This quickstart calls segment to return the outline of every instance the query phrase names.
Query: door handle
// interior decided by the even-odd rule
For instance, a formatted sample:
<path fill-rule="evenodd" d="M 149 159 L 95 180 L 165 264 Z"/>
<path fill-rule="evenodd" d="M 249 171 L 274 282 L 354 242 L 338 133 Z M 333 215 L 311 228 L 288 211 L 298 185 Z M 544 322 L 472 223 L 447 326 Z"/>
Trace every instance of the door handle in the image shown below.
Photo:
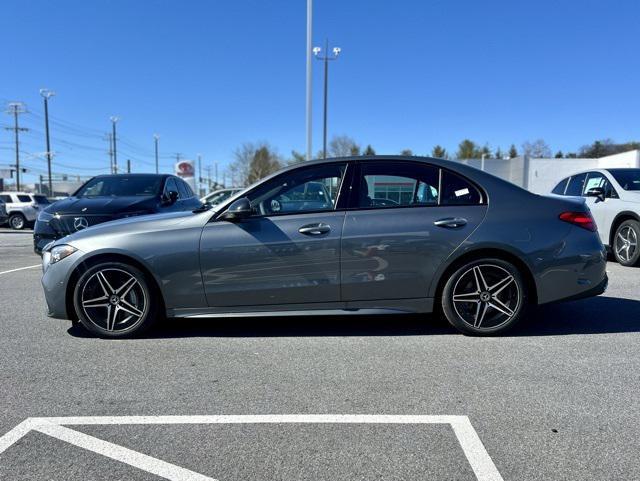
<path fill-rule="evenodd" d="M 329 233 L 331 229 L 329 225 L 324 223 L 319 223 L 317 224 L 311 224 L 303 226 L 298 229 L 298 232 L 305 235 L 311 235 L 315 236 L 324 234 Z"/>
<path fill-rule="evenodd" d="M 449 228 L 456 228 L 461 227 L 467 224 L 467 220 L 463 218 L 454 217 L 456 218 L 446 218 L 435 221 L 434 224 L 435 226 Z"/>

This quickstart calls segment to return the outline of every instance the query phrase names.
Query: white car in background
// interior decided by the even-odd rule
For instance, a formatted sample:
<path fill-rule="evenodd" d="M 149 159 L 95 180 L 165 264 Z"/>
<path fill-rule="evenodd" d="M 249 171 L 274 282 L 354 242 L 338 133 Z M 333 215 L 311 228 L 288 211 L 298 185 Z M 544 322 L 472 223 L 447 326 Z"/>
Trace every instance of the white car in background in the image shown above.
<path fill-rule="evenodd" d="M 8 224 L 13 229 L 19 230 L 23 229 L 29 225 L 34 223 L 40 210 L 44 209 L 50 203 L 46 196 L 41 194 L 35 194 L 23 192 L 6 192 L 0 192 L 0 198 L 5 204 L 6 211 L 8 218 Z"/>
<path fill-rule="evenodd" d="M 610 250 L 620 264 L 626 266 L 635 266 L 640 265 L 640 168 L 613 168 L 609 169 L 597 169 L 581 172 L 564 179 L 551 192 L 558 195 L 585 197 L 588 205 L 596 222 L 601 240 Z"/>
<path fill-rule="evenodd" d="M 199 200 L 204 204 L 208 204 L 214 206 L 226 200 L 242 190 L 244 190 L 240 188 L 229 188 L 225 189 L 221 189 L 211 192 Z"/>

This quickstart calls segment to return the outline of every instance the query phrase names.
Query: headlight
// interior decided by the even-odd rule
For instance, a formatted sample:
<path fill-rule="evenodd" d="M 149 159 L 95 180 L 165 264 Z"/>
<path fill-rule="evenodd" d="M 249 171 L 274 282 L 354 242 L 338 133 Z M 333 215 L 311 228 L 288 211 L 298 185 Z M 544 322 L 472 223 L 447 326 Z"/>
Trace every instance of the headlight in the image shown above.
<path fill-rule="evenodd" d="M 54 216 L 42 210 L 43 211 L 40 211 L 38 215 L 37 220 L 41 222 L 49 222 Z"/>
<path fill-rule="evenodd" d="M 54 264 L 67 257 L 77 251 L 76 248 L 70 245 L 63 244 L 59 245 L 53 247 L 50 251 L 50 263 Z"/>

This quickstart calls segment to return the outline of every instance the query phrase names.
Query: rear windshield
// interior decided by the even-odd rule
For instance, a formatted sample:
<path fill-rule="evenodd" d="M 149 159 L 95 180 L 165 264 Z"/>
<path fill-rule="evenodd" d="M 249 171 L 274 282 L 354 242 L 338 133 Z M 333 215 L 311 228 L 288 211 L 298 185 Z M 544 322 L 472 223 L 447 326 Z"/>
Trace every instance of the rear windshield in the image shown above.
<path fill-rule="evenodd" d="M 50 202 L 45 195 L 34 195 L 33 197 L 35 202 L 38 204 L 50 204 Z"/>
<path fill-rule="evenodd" d="M 633 191 L 640 191 L 640 169 L 609 169 L 609 171 L 624 190 Z"/>
<path fill-rule="evenodd" d="M 75 193 L 75 197 L 89 197 L 152 196 L 159 195 L 162 187 L 162 177 L 153 175 L 138 175 L 134 176 L 126 175 L 116 175 L 118 176 L 97 177 L 90 180 Z"/>

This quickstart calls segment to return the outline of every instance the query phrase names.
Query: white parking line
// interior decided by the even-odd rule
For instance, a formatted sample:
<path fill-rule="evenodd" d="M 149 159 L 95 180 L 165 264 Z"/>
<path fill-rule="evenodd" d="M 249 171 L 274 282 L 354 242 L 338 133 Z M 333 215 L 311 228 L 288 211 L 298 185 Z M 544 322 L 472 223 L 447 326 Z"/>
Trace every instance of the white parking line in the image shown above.
<path fill-rule="evenodd" d="M 41 264 L 37 264 L 39 265 L 35 265 L 24 267 L 18 268 L 0 272 L 0 275 L 6 274 L 23 270 L 28 269 L 30 269 L 40 267 L 43 265 Z"/>
<path fill-rule="evenodd" d="M 65 427 L 71 425 L 139 425 L 162 424 L 287 424 L 295 423 L 302 424 L 450 424 L 478 481 L 504 481 L 467 416 L 451 415 L 260 415 L 213 415 L 211 416 L 117 416 L 29 418 L 4 435 L 0 437 L 0 454 L 11 446 L 32 430 L 40 432 L 71 444 L 121 462 L 172 481 L 215 481 L 214 479 L 152 457 Z"/>

